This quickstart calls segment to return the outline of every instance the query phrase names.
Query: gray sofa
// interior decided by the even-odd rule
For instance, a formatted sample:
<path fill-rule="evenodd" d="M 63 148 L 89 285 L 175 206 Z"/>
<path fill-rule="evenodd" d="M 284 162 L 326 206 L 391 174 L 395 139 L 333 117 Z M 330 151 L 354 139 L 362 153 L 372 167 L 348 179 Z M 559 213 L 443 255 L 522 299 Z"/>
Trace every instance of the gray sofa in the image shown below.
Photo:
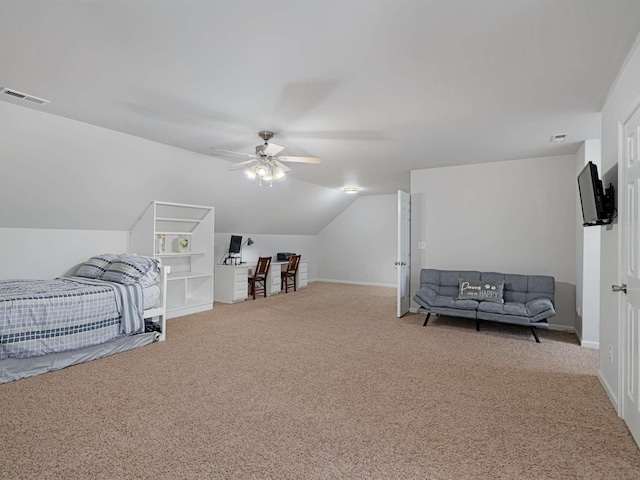
<path fill-rule="evenodd" d="M 537 343 L 541 343 L 535 328 L 548 328 L 547 319 L 555 315 L 554 305 L 555 279 L 551 276 L 506 274 L 490 272 L 440 270 L 434 269 L 421 269 L 420 286 L 413 299 L 420 305 L 418 312 L 428 314 L 423 325 L 426 326 L 431 314 L 445 315 L 475 319 L 478 332 L 481 321 L 485 320 L 526 326 L 530 327 Z M 458 299 L 460 279 L 498 284 L 504 281 L 503 302 L 465 299 Z"/>

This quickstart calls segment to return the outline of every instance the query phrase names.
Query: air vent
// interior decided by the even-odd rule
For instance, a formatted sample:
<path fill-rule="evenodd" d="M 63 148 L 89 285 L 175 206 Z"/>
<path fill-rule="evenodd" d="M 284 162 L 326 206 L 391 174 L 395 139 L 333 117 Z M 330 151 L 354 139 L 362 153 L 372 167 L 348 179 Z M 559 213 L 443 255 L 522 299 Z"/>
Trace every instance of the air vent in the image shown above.
<path fill-rule="evenodd" d="M 555 134 L 551 136 L 551 142 L 560 143 L 558 142 L 563 142 L 567 139 L 568 135 L 567 133 L 562 133 L 564 134 Z"/>
<path fill-rule="evenodd" d="M 0 94 L 5 95 L 34 103 L 41 105 L 45 104 L 50 103 L 50 101 L 21 92 L 12 89 L 6 88 L 0 88 Z"/>

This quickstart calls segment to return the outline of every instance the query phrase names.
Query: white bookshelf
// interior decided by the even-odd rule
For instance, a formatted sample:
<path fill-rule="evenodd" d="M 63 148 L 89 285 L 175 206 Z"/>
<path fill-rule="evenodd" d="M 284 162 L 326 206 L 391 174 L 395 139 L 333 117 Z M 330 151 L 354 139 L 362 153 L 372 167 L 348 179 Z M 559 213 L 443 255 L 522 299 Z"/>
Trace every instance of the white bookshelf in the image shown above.
<path fill-rule="evenodd" d="M 152 201 L 137 221 L 131 231 L 130 249 L 132 253 L 160 258 L 163 265 L 171 266 L 171 271 L 167 279 L 167 319 L 211 309 L 213 305 L 214 295 L 214 260 L 213 256 L 214 238 L 214 207 Z M 186 251 L 181 251 L 178 246 L 179 237 L 187 237 L 188 245 Z M 157 239 L 160 234 L 165 236 L 165 251 L 159 251 Z"/>

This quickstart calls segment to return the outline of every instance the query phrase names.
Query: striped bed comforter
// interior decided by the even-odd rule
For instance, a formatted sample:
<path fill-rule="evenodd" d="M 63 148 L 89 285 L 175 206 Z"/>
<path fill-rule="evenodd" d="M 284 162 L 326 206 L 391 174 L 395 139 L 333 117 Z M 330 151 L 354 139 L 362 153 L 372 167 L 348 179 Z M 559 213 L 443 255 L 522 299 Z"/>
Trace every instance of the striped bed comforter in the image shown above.
<path fill-rule="evenodd" d="M 138 284 L 128 285 L 77 277 L 67 277 L 51 280 L 10 280 L 0 281 L 0 360 L 7 358 L 24 358 L 77 349 L 107 342 L 121 336 L 144 332 L 142 287 Z"/>

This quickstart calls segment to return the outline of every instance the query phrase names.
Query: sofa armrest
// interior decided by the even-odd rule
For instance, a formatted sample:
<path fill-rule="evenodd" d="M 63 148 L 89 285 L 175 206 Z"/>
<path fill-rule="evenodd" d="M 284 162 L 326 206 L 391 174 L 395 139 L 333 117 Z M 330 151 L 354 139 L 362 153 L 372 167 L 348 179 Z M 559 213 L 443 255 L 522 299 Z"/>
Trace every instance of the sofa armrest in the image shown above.
<path fill-rule="evenodd" d="M 423 307 L 428 307 L 433 306 L 436 299 L 437 295 L 435 291 L 427 287 L 421 287 L 416 293 L 414 297 L 414 301 Z"/>
<path fill-rule="evenodd" d="M 548 311 L 549 315 L 545 315 L 545 317 L 556 315 L 553 304 L 551 300 L 546 298 L 540 298 L 529 301 L 525 305 L 530 317 L 535 317 Z"/>

